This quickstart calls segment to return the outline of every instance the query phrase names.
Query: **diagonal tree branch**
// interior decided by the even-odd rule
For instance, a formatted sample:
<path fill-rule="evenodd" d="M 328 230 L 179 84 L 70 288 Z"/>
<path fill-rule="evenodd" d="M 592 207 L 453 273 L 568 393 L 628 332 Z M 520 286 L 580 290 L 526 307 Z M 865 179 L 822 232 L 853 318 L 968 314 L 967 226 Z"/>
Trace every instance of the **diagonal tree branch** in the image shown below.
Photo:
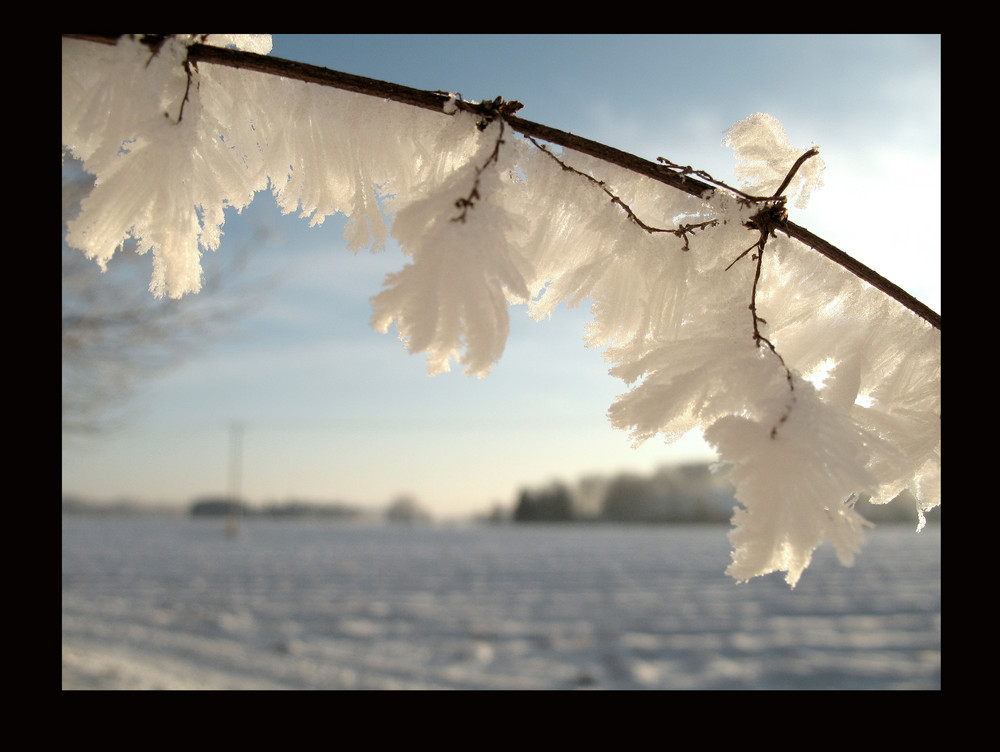
<path fill-rule="evenodd" d="M 202 62 L 283 77 L 382 98 L 446 114 L 443 107 L 449 100 L 456 109 L 493 117 L 497 112 L 483 104 L 456 99 L 446 92 L 422 90 L 269 56 L 195 43 L 188 48 L 188 62 Z M 506 113 L 503 118 L 510 127 L 523 135 L 538 138 L 614 164 L 663 183 L 697 197 L 721 187 L 741 196 L 739 191 L 720 184 L 712 185 L 671 168 L 585 138 Z M 909 293 L 827 241 L 793 222 L 788 221 L 779 229 L 790 237 L 798 240 L 886 294 L 939 330 L 941 326 L 941 316 Z M 65 34 L 63 36 L 114 45 L 122 34 Z M 163 35 L 149 35 L 141 40 L 152 46 L 162 43 Z"/>

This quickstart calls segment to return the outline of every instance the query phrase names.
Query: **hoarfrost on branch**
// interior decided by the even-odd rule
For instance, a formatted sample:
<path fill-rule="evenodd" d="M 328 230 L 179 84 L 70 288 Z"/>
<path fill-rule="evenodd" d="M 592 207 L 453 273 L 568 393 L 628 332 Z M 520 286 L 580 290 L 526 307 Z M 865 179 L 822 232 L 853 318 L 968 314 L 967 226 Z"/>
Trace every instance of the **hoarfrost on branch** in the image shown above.
<path fill-rule="evenodd" d="M 741 581 L 779 570 L 793 587 L 823 539 L 832 541 L 843 564 L 851 564 L 867 524 L 852 506 L 859 493 L 885 504 L 906 488 L 916 496 L 919 516 L 940 503 L 940 332 L 826 258 L 778 232 L 768 239 L 758 268 L 754 256 L 734 261 L 754 238 L 745 225 L 758 208 L 721 189 L 696 198 L 614 165 L 567 149 L 550 154 L 491 121 L 457 109 L 452 95 L 441 114 L 351 92 L 220 66 L 186 66 L 186 40 L 171 36 L 155 51 L 127 35 L 114 46 L 63 39 L 63 148 L 96 177 L 95 188 L 67 229 L 67 242 L 104 267 L 128 237 L 153 256 L 152 294 L 180 297 L 201 288 L 201 253 L 219 248 L 226 208 L 244 209 L 259 192 L 270 190 L 282 212 L 297 212 L 314 225 L 339 212 L 349 218 L 344 238 L 351 250 L 383 248 L 391 233 L 411 260 L 374 295 L 372 325 L 384 332 L 395 326 L 408 351 L 425 353 L 431 374 L 459 363 L 469 375 L 484 376 L 503 354 L 512 303 L 524 304 L 535 319 L 589 300 L 593 316 L 585 344 L 602 350 L 613 374 L 631 386 L 609 409 L 610 422 L 640 443 L 658 435 L 670 441 L 698 427 L 717 450 L 741 505 L 734 513 L 732 576 Z M 746 195 L 771 195 L 799 154 L 775 119 L 758 113 L 734 125 L 727 136 Z M 800 208 L 821 182 L 822 160 L 808 160 L 784 192 Z M 693 236 L 648 232 L 627 218 L 622 205 L 648 222 L 668 226 L 714 222 Z M 267 53 L 271 42 L 266 35 L 212 35 L 207 42 Z M 772 346 L 755 339 L 755 316 Z M 616 203 L 593 182 L 613 187 Z"/>

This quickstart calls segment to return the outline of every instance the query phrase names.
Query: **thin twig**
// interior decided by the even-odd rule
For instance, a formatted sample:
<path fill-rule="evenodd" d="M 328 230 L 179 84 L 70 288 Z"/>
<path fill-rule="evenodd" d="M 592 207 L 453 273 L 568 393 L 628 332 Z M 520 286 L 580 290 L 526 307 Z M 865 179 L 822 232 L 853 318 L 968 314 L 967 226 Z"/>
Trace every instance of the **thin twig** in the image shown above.
<path fill-rule="evenodd" d="M 771 340 L 763 335 L 760 330 L 760 325 L 768 322 L 757 313 L 756 297 L 762 270 L 764 252 L 768 239 L 775 236 L 776 230 L 783 228 L 787 221 L 786 200 L 781 194 L 788 185 L 797 171 L 806 160 L 818 154 L 818 150 L 814 148 L 801 155 L 788 171 L 784 179 L 772 197 L 765 199 L 757 199 L 753 201 L 766 204 L 745 223 L 746 227 L 760 233 L 757 241 L 743 252 L 726 267 L 726 271 L 755 248 L 756 252 L 752 257 L 756 262 L 749 307 L 752 316 L 753 338 L 758 348 L 764 345 L 776 356 L 784 370 L 791 396 L 791 400 L 784 412 L 772 428 L 770 435 L 771 439 L 776 438 L 779 426 L 786 422 L 796 401 L 793 373 Z"/>
<path fill-rule="evenodd" d="M 591 175 L 575 168 L 560 159 L 547 148 L 531 136 L 525 136 L 528 140 L 557 163 L 563 170 L 574 173 L 592 182 L 610 197 L 612 203 L 621 207 L 631 221 L 648 233 L 668 233 L 676 235 L 684 240 L 683 251 L 689 251 L 689 242 L 688 233 L 692 233 L 696 230 L 717 225 L 719 220 L 709 220 L 701 223 L 683 225 L 674 229 L 659 228 L 648 225 L 639 218 L 627 203 L 609 189 L 604 181 L 598 180 Z"/>
<path fill-rule="evenodd" d="M 771 198 L 779 198 L 783 193 L 786 188 L 801 165 L 810 158 L 817 155 L 819 153 L 818 149 L 814 148 L 801 155 L 796 161 L 790 169 L 785 178 Z"/>
<path fill-rule="evenodd" d="M 779 198 L 776 204 L 763 208 L 746 223 L 747 228 L 758 230 L 759 234 L 757 241 L 739 255 L 726 268 L 726 272 L 737 262 L 753 250 L 757 251 L 750 257 L 756 261 L 754 278 L 752 284 L 749 308 L 752 318 L 753 338 L 758 348 L 765 345 L 779 361 L 784 371 L 791 395 L 791 401 L 785 411 L 772 428 L 770 435 L 772 439 L 776 438 L 779 426 L 786 422 L 796 401 L 793 373 L 771 340 L 761 333 L 760 325 L 768 322 L 758 314 L 756 298 L 761 275 L 764 252 L 769 237 L 773 237 L 775 229 L 785 220 L 784 200 Z M 796 170 L 803 159 L 791 169 Z M 787 180 L 782 185 L 787 185 Z"/>
<path fill-rule="evenodd" d="M 480 196 L 478 189 L 481 175 L 491 163 L 498 162 L 500 145 L 504 142 L 503 138 L 504 128 L 504 119 L 500 118 L 499 132 L 492 152 L 483 165 L 479 167 L 475 167 L 476 175 L 473 185 L 468 197 L 460 198 L 455 201 L 455 206 L 462 210 L 458 216 L 452 218 L 452 221 L 465 223 L 468 210 L 473 207 Z"/>

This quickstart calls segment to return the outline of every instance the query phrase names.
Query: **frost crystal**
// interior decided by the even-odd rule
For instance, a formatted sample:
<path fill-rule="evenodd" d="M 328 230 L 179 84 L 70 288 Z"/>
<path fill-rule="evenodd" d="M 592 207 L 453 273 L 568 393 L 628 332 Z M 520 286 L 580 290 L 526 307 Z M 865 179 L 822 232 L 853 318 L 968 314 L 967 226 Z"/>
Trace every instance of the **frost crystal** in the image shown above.
<path fill-rule="evenodd" d="M 469 162 L 421 199 L 407 204 L 396 212 L 392 233 L 414 262 L 386 279 L 386 289 L 372 299 L 374 311 L 373 326 L 384 333 L 394 321 L 410 352 L 426 352 L 430 374 L 449 370 L 452 358 L 461 361 L 468 375 L 485 376 L 503 353 L 509 330 L 508 300 L 527 302 L 530 265 L 522 255 L 524 221 L 505 209 L 497 197 L 503 190 L 514 190 L 505 176 L 513 170 L 515 150 L 504 151 L 502 160 L 479 173 L 495 148 L 499 122 L 484 131 L 481 146 Z M 469 185 L 476 185 L 476 202 L 464 214 L 455 206 L 456 197 L 469 192 Z"/>
<path fill-rule="evenodd" d="M 153 293 L 177 297 L 200 289 L 200 253 L 220 247 L 225 208 L 243 209 L 259 191 L 270 190 L 282 211 L 297 212 L 315 225 L 337 212 L 350 217 L 344 237 L 350 249 L 382 247 L 391 233 L 411 259 L 373 298 L 373 326 L 383 332 L 395 326 L 408 351 L 425 353 L 431 374 L 458 362 L 469 375 L 484 376 L 501 356 L 508 336 L 510 302 L 525 303 L 535 319 L 588 300 L 594 317 L 585 337 L 630 388 L 609 409 L 610 422 L 641 443 L 657 435 L 670 441 L 699 426 L 718 451 L 742 507 L 734 513 L 732 577 L 742 580 L 780 570 L 794 587 L 818 545 L 829 539 L 846 565 L 860 548 L 866 524 L 850 503 L 859 493 L 885 504 L 906 488 L 916 495 L 918 518 L 940 503 L 940 332 L 822 256 L 780 234 L 768 239 L 756 284 L 756 255 L 739 255 L 756 241 L 744 224 L 759 209 L 720 189 L 695 198 L 611 164 L 569 151 L 550 153 L 456 108 L 454 96 L 443 106 L 450 116 L 341 91 L 218 66 L 185 66 L 189 37 L 169 38 L 155 51 L 127 36 L 114 46 L 63 40 L 63 144 L 97 179 L 66 239 L 103 267 L 128 237 L 154 256 Z M 727 131 L 745 193 L 771 197 L 803 150 L 792 147 L 776 119 L 757 113 Z M 821 183 L 822 161 L 814 157 L 803 164 L 783 193 L 799 207 Z M 715 222 L 686 243 L 672 232 L 649 233 L 625 216 L 622 203 L 654 226 Z M 212 35 L 208 42 L 268 52 L 271 39 L 252 35 Z M 614 189 L 617 204 L 579 172 Z"/>
<path fill-rule="evenodd" d="M 783 128 L 777 120 L 770 115 L 758 113 L 733 125 L 728 131 L 725 142 L 734 149 L 737 161 L 735 173 L 742 182 L 743 190 L 751 195 L 768 196 L 780 185 L 788 170 L 803 151 L 791 145 Z M 794 205 L 798 208 L 805 208 L 811 191 L 822 186 L 821 174 L 825 165 L 819 157 L 807 160 L 793 178 L 786 191 L 786 196 L 795 197 Z"/>

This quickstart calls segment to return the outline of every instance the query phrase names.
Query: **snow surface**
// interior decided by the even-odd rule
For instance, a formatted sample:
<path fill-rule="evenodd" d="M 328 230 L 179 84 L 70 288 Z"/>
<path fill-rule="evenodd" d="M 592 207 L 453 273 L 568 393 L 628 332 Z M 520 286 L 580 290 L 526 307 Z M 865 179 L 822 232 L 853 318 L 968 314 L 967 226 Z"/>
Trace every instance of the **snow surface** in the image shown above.
<path fill-rule="evenodd" d="M 888 526 L 873 531 L 874 545 L 853 569 L 839 567 L 829 546 L 818 549 L 813 566 L 793 591 L 776 575 L 740 585 L 720 574 L 728 549 L 725 526 L 635 527 L 380 527 L 296 521 L 246 522 L 239 537 L 227 539 L 221 521 L 63 518 L 62 687 L 68 689 L 940 689 L 940 527 L 931 526 L 917 536 L 908 528 Z"/>

